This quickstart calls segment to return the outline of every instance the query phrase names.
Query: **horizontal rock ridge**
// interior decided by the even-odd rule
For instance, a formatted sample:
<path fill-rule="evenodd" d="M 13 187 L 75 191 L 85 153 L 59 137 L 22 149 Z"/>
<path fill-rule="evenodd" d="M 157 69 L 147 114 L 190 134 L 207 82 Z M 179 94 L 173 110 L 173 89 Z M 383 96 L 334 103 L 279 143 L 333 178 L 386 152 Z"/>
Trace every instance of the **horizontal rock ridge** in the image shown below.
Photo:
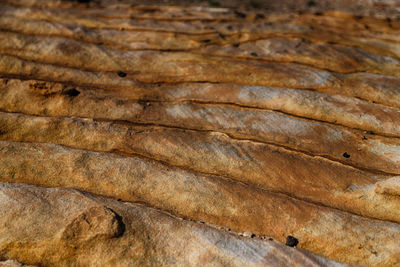
<path fill-rule="evenodd" d="M 0 4 L 0 266 L 170 266 L 228 265 L 233 266 L 344 266 L 348 264 L 372 266 L 400 266 L 400 21 L 398 17 L 366 16 L 336 11 L 312 12 L 275 12 L 263 10 L 210 7 L 115 4 L 96 1 L 6 0 Z M 297 248 L 291 248 L 287 238 L 298 240 Z M 392 1 L 383 1 L 389 7 Z"/>

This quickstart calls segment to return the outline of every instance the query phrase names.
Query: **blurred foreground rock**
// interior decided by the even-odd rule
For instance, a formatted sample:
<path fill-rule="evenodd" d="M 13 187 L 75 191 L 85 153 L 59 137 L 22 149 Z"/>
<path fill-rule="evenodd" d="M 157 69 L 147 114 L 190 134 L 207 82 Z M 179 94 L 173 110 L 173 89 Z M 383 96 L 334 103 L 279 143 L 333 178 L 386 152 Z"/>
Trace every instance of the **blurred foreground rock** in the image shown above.
<path fill-rule="evenodd" d="M 136 6 L 126 4 L 82 3 L 72 1 L 22 0 L 0 2 L 0 254 L 1 266 L 113 266 L 205 265 L 270 266 L 340 266 L 338 262 L 374 266 L 399 266 L 400 259 L 400 20 L 390 12 L 390 16 L 363 16 L 332 11 L 279 13 L 240 9 L 196 7 Z M 283 245 L 289 235 L 300 241 L 295 249 Z"/>

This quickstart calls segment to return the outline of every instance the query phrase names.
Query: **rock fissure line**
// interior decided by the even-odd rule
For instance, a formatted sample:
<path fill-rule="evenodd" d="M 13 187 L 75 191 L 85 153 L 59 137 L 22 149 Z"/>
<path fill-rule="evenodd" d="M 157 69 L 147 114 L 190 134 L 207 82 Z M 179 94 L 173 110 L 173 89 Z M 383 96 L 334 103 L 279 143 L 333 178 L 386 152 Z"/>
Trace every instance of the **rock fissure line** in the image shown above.
<path fill-rule="evenodd" d="M 176 52 L 188 52 L 201 55 L 210 55 L 214 57 L 228 58 L 241 59 L 253 61 L 267 62 L 281 64 L 290 64 L 294 63 L 300 65 L 306 66 L 320 70 L 326 71 L 339 74 L 356 74 L 358 73 L 390 75 L 383 73 L 378 69 L 371 67 L 366 70 L 348 71 L 335 69 L 327 67 L 325 68 L 316 64 L 305 62 L 297 59 L 289 60 L 277 60 L 262 56 L 258 58 L 251 56 L 245 56 L 227 55 L 209 52 L 207 51 L 201 51 L 202 48 L 206 48 L 213 45 L 217 45 L 221 47 L 234 44 L 237 45 L 252 43 L 256 43 L 258 41 L 262 41 L 269 40 L 273 38 L 298 39 L 302 35 L 291 35 L 287 36 L 280 34 L 270 34 L 269 38 L 266 37 L 250 39 L 246 41 L 226 41 L 214 40 L 218 42 L 210 44 L 205 44 L 200 40 L 194 40 L 199 43 L 199 47 L 189 48 L 143 48 L 130 48 L 122 46 L 121 44 L 108 42 L 106 40 L 102 41 L 92 41 L 87 38 L 80 36 L 75 37 L 59 34 L 45 34 L 26 32 L 4 28 L 0 28 L 1 32 L 5 32 L 38 37 L 44 37 L 65 38 L 87 44 L 96 45 L 101 45 L 105 47 L 121 51 L 143 51 Z M 317 44 L 329 44 L 326 42 L 319 42 L 311 39 L 307 41 Z M 355 46 L 350 46 L 345 44 L 335 43 L 337 45 L 354 48 L 363 49 Z M 237 33 L 229 35 L 223 34 L 228 37 L 235 37 Z M 157 44 L 147 41 L 145 42 L 149 44 Z M 218 32 L 214 34 L 218 37 Z M 300 55 L 295 53 L 293 56 Z M 12 54 L 10 55 L 14 56 L 16 55 Z"/>
<path fill-rule="evenodd" d="M 283 144 L 272 142 L 268 142 L 254 138 L 243 138 L 231 134 L 226 132 L 214 130 L 201 129 L 182 127 L 165 124 L 155 123 L 148 123 L 134 122 L 126 120 L 115 120 L 102 118 L 80 117 L 82 119 L 91 119 L 95 121 L 111 122 L 124 124 L 136 126 L 157 127 L 163 128 L 185 130 L 201 132 L 206 132 L 223 134 L 234 140 L 257 143 L 269 145 L 281 148 L 298 153 L 306 155 L 312 157 L 320 157 L 339 164 L 373 174 L 388 176 L 395 176 L 400 174 L 373 169 L 366 168 L 348 163 L 337 159 L 326 154 L 312 154 L 311 152 L 288 146 Z M 42 116 L 38 115 L 19 112 L 9 112 L 9 111 L 0 109 L 1 112 L 8 113 L 17 114 L 21 114 L 29 116 L 43 117 L 62 118 L 73 118 L 66 116 L 50 116 L 52 115 Z"/>
<path fill-rule="evenodd" d="M 205 56 L 210 56 L 217 59 L 220 58 L 233 58 L 233 60 L 237 60 L 239 62 L 263 62 L 275 64 L 280 65 L 290 65 L 295 64 L 299 66 L 303 66 L 322 71 L 326 71 L 330 73 L 335 77 L 339 75 L 366 74 L 380 74 L 379 72 L 359 71 L 343 72 L 333 71 L 316 65 L 308 64 L 298 61 L 281 61 L 269 59 L 256 58 L 252 57 L 239 57 L 216 54 L 212 54 L 202 53 L 195 50 L 186 50 L 182 49 L 178 50 L 166 49 L 167 50 L 159 49 L 139 49 L 137 50 L 132 50 L 132 52 L 148 51 L 150 52 L 177 53 L 181 52 L 191 54 L 195 54 Z M 50 65 L 58 67 L 75 69 L 95 73 L 113 73 L 116 71 L 103 71 L 90 68 L 81 67 L 79 68 L 75 66 L 69 65 L 64 65 L 56 62 L 40 61 L 29 58 L 23 57 L 14 53 L 12 49 L 6 49 L 0 48 L 0 55 L 5 55 L 15 57 L 22 60 L 36 64 L 43 64 Z M 125 73 L 134 75 L 137 73 L 128 71 Z M 394 78 L 399 76 L 383 75 L 389 78 L 393 77 Z M 167 81 L 160 80 L 155 82 L 165 83 Z M 196 79 L 190 82 L 198 82 Z M 140 81 L 140 78 L 136 78 L 136 79 Z M 116 50 L 121 52 L 118 48 Z M 146 83 L 144 79 L 142 82 Z M 22 35 L 28 35 L 27 33 Z M 78 41 L 82 43 L 82 40 Z"/>

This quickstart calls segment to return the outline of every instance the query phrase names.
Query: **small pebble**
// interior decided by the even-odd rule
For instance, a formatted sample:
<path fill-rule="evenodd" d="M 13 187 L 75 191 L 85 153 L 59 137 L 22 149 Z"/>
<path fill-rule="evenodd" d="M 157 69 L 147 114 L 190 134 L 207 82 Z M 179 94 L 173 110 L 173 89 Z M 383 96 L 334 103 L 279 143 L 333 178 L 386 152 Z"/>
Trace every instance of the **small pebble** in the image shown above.
<path fill-rule="evenodd" d="M 245 232 L 241 234 L 243 235 L 241 236 L 248 237 L 252 237 L 253 234 L 250 232 Z"/>

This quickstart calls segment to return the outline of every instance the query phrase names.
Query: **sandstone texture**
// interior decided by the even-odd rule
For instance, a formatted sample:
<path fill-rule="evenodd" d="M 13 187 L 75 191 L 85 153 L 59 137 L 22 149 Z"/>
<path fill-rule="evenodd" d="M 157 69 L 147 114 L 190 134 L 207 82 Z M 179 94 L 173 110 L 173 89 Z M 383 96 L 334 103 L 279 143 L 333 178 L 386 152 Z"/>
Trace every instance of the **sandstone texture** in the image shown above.
<path fill-rule="evenodd" d="M 380 1 L 382 5 L 373 13 L 378 1 L 371 1 L 358 11 L 351 5 L 344 11 L 322 1 L 326 10 L 312 12 L 287 5 L 284 12 L 272 9 L 189 6 L 134 5 L 127 2 L 26 0 L 14 1 L 3 0 L 0 4 L 0 259 L 0 266 L 340 266 L 348 264 L 371 266 L 400 266 L 400 5 L 395 1 Z M 284 245 L 289 235 L 300 241 L 295 249 Z"/>

